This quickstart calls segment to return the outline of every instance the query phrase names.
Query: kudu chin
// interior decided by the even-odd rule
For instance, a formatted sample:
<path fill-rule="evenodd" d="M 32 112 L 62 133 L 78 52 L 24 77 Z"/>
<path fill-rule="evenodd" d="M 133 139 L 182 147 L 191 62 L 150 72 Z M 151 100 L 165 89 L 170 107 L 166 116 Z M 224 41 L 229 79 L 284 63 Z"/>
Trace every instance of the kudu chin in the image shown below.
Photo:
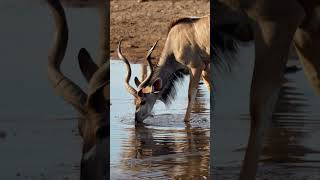
<path fill-rule="evenodd" d="M 184 120 L 189 122 L 192 107 L 195 97 L 201 76 L 210 91 L 211 86 L 210 75 L 210 32 L 210 17 L 209 15 L 202 17 L 182 18 L 173 22 L 170 26 L 166 42 L 157 66 L 153 68 L 150 57 L 157 43 L 157 41 L 149 51 L 146 59 L 150 68 L 150 74 L 144 79 L 140 81 L 137 77 L 134 79 L 138 89 L 133 88 L 129 83 L 131 75 L 131 70 L 129 62 L 121 52 L 121 41 L 119 42 L 118 49 L 118 57 L 125 62 L 127 70 L 127 75 L 125 79 L 125 85 L 128 92 L 134 96 L 136 109 L 135 116 L 136 122 L 142 122 L 150 113 L 156 101 L 159 100 L 167 104 L 171 102 L 174 99 L 176 91 L 176 82 L 183 78 L 186 73 L 190 75 L 190 80 L 188 94 L 188 105 Z"/>
<path fill-rule="evenodd" d="M 83 140 L 81 167 L 81 180 L 87 180 L 92 179 L 99 180 L 103 180 L 107 179 L 108 163 L 108 137 L 109 127 L 107 119 L 109 112 L 109 81 L 107 75 L 109 72 L 109 62 L 105 56 L 101 56 L 98 65 L 93 61 L 89 53 L 84 48 L 79 51 L 78 60 L 79 60 L 80 68 L 88 83 L 88 90 L 86 94 L 82 89 L 69 79 L 61 72 L 60 67 L 65 55 L 68 39 L 68 27 L 65 15 L 64 10 L 59 0 L 47 0 L 47 2 L 53 15 L 55 24 L 55 32 L 53 46 L 49 54 L 48 71 L 49 79 L 57 94 L 64 98 L 64 100 L 72 105 L 77 110 L 80 115 L 78 125 L 80 134 Z M 102 17 L 104 19 L 104 13 L 101 13 Z M 101 24 L 101 28 L 104 29 L 103 24 Z"/>

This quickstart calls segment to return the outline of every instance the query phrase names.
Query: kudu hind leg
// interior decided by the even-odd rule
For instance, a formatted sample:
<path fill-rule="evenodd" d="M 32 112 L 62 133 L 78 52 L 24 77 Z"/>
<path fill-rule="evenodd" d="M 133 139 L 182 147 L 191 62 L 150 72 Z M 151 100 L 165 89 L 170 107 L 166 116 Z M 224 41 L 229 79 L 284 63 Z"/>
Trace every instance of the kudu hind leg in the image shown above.
<path fill-rule="evenodd" d="M 188 93 L 188 101 L 187 110 L 185 116 L 184 121 L 187 122 L 190 120 L 190 117 L 193 105 L 195 98 L 196 92 L 197 94 L 198 85 L 200 80 L 201 74 L 204 68 L 203 66 L 199 68 L 191 68 L 190 71 L 190 79 Z"/>
<path fill-rule="evenodd" d="M 287 61 L 289 49 L 295 31 L 299 23 L 299 17 L 295 17 L 294 21 L 287 21 L 284 19 L 278 21 L 266 20 L 258 21 L 259 25 L 255 28 L 255 64 L 252 82 L 251 86 L 250 103 L 251 124 L 248 144 L 240 175 L 240 180 L 255 180 L 259 157 L 262 150 L 263 141 L 265 132 L 270 123 L 275 105 L 278 99 L 278 95 L 282 84 L 285 66 Z"/>
<path fill-rule="evenodd" d="M 300 29 L 299 28 L 295 34 L 294 41 L 294 43 L 295 47 L 300 60 L 304 67 L 304 70 L 310 83 L 313 87 L 318 95 L 320 95 L 320 41 L 320 30 L 317 32 L 309 32 L 306 30 Z"/>

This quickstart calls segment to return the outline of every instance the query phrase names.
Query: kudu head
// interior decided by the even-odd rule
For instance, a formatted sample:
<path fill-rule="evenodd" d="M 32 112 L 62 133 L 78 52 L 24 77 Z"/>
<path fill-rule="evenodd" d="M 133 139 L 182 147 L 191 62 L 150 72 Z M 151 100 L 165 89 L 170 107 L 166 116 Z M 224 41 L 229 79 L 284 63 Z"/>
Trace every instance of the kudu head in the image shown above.
<path fill-rule="evenodd" d="M 82 89 L 69 79 L 61 72 L 60 67 L 65 55 L 68 41 L 68 27 L 63 7 L 58 0 L 47 0 L 55 21 L 55 32 L 53 46 L 50 52 L 48 60 L 48 73 L 49 79 L 57 94 L 62 97 L 76 109 L 80 115 L 78 123 L 79 132 L 83 140 L 81 167 L 81 180 L 90 180 L 88 179 L 102 180 L 106 179 L 108 163 L 107 154 L 108 156 L 108 141 L 107 137 L 109 132 L 109 125 L 107 119 L 109 112 L 109 82 L 107 74 L 109 73 L 109 62 L 106 57 L 101 55 L 100 60 L 98 65 L 94 62 L 89 54 L 84 48 L 79 51 L 78 57 L 80 68 L 88 83 L 88 91 L 84 92 Z"/>
<path fill-rule="evenodd" d="M 140 81 L 136 76 L 134 80 L 137 87 L 137 89 L 136 89 L 129 84 L 129 83 L 131 76 L 131 68 L 129 62 L 126 57 L 122 54 L 121 49 L 121 41 L 120 41 L 117 48 L 118 56 L 126 65 L 127 71 L 127 75 L 125 79 L 125 85 L 128 92 L 133 95 L 135 99 L 134 100 L 136 108 L 135 115 L 135 122 L 141 122 L 150 115 L 151 112 L 155 103 L 159 98 L 159 94 L 160 94 L 162 88 L 162 84 L 163 84 L 161 79 L 153 77 L 154 73 L 154 70 L 152 66 L 151 59 L 151 55 L 153 51 L 156 46 L 158 41 L 154 43 L 154 44 L 150 49 L 147 54 L 146 58 L 150 71 L 149 75 L 144 79 Z"/>

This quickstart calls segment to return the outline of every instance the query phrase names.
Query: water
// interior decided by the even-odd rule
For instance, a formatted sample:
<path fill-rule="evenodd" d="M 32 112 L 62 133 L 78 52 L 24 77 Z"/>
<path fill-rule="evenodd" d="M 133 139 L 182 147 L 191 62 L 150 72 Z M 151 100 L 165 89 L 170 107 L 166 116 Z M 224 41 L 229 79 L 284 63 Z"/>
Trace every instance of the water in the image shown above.
<path fill-rule="evenodd" d="M 320 145 L 319 141 L 320 135 L 320 115 L 318 110 L 320 99 L 309 85 L 303 71 L 297 71 L 299 72 L 286 74 L 286 82 L 281 90 L 280 101 L 276 108 L 273 118 L 272 125 L 268 130 L 265 140 L 264 150 L 260 160 L 258 171 L 258 179 L 295 179 L 299 180 L 306 179 L 320 179 Z M 216 118 L 213 120 L 215 137 L 213 154 L 214 158 L 214 170 L 216 179 L 236 179 L 239 175 L 241 165 L 244 155 L 249 133 L 250 118 L 249 113 L 249 96 L 251 79 L 253 67 L 253 47 L 249 46 L 241 49 L 236 65 L 232 74 L 223 74 L 219 77 L 215 77 L 215 81 L 217 90 L 216 99 Z M 301 68 L 299 61 L 295 59 L 291 59 L 288 65 L 296 65 Z"/>
<path fill-rule="evenodd" d="M 203 179 L 208 176 L 209 156 L 210 127 L 209 114 L 209 93 L 204 85 L 200 86 L 192 116 L 193 120 L 187 126 L 183 121 L 184 115 L 187 103 L 188 77 L 181 85 L 176 99 L 168 109 L 160 102 L 155 105 L 153 118 L 149 118 L 145 120 L 146 125 L 142 126 L 134 126 L 134 107 L 132 95 L 127 92 L 124 87 L 124 79 L 126 72 L 123 62 L 119 61 L 112 61 L 111 64 L 111 125 L 111 150 L 110 154 L 111 160 L 111 179 L 148 179 L 152 178 L 159 179 Z M 138 74 L 140 65 L 132 65 L 133 74 Z"/>
<path fill-rule="evenodd" d="M 73 179 L 79 179 L 79 164 L 81 153 L 81 140 L 77 132 L 77 123 L 75 111 L 59 97 L 55 95 L 47 77 L 47 63 L 48 51 L 51 46 L 53 31 L 53 23 L 51 15 L 43 1 L 33 0 L 26 1 L 16 0 L 1 0 L 0 5 L 0 19 L 1 23 L 0 34 L 0 48 L 1 52 L 0 71 L 1 92 L 0 97 L 0 132 L 6 134 L 4 138 L 0 138 L 0 150 L 1 168 L 0 179 L 11 180 L 27 179 L 40 180 L 52 180 L 68 178 Z M 79 85 L 85 89 L 86 84 L 78 66 L 76 57 L 80 48 L 85 47 L 91 52 L 92 56 L 96 57 L 99 43 L 98 39 L 99 25 L 98 13 L 96 9 L 82 8 L 84 9 L 67 8 L 66 13 L 69 23 L 70 37 L 66 56 L 62 66 L 62 71 Z"/>

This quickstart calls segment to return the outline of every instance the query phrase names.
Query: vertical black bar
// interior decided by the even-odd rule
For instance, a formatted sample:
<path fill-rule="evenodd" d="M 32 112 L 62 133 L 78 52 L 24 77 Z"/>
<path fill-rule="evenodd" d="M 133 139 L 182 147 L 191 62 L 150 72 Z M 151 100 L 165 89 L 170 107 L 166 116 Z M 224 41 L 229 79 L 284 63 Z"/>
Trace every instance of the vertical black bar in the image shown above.
<path fill-rule="evenodd" d="M 104 27 L 103 25 L 104 32 L 103 30 L 104 35 L 103 51 L 105 59 L 107 59 L 109 68 L 109 70 L 107 73 L 108 84 L 107 87 L 107 112 L 107 149 L 106 153 L 107 159 L 106 164 L 107 162 L 106 171 L 106 178 L 104 179 L 110 179 L 110 0 L 104 0 L 104 4 L 103 11 L 105 19 L 104 20 Z"/>
<path fill-rule="evenodd" d="M 213 178 L 213 174 L 214 152 L 213 148 L 214 148 L 213 144 L 214 144 L 214 104 L 214 93 L 213 89 L 211 89 L 210 94 L 210 168 L 209 175 L 210 173 L 209 179 Z M 214 16 L 215 10 L 214 11 L 215 5 L 215 1 L 217 0 L 210 0 L 210 59 L 211 73 L 210 77 L 213 78 L 213 61 L 215 60 L 213 54 L 214 49 L 213 48 L 213 40 L 214 36 L 213 32 L 214 24 L 213 25 L 214 20 Z"/>

